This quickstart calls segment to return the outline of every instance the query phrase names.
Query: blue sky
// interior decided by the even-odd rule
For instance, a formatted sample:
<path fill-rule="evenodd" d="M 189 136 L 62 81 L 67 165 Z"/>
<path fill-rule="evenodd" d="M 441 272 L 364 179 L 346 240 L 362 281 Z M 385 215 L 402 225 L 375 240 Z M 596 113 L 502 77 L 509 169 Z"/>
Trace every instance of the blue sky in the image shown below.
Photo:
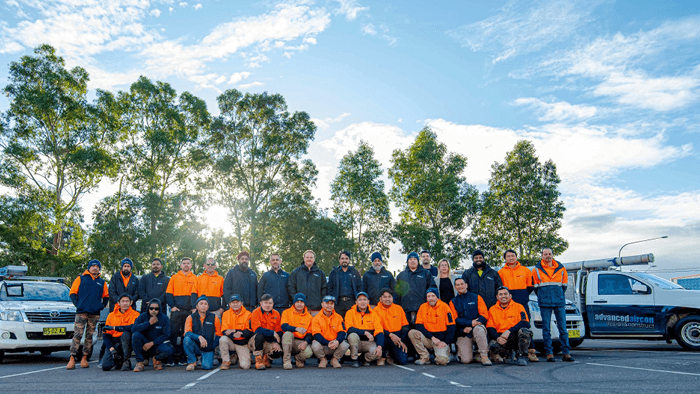
<path fill-rule="evenodd" d="M 320 169 L 317 196 L 325 208 L 331 205 L 329 187 L 340 158 L 364 139 L 373 145 L 385 169 L 394 149 L 407 147 L 421 128 L 429 124 L 448 148 L 468 156 L 467 180 L 484 191 L 492 162 L 501 160 L 520 138 L 533 141 L 541 159 L 554 159 L 562 180 L 561 189 L 567 209 L 562 234 L 572 245 L 560 258 L 565 261 L 612 257 L 625 242 L 666 235 L 670 238 L 627 247 L 623 254 L 654 252 L 660 267 L 698 268 L 700 244 L 700 104 L 700 3 L 693 1 L 539 1 L 424 2 L 343 0 L 291 1 L 4 0 L 0 6 L 0 78 L 7 81 L 7 65 L 43 42 L 53 45 L 69 64 L 84 66 L 91 74 L 91 89 L 124 90 L 141 75 L 171 83 L 179 92 L 190 91 L 206 100 L 212 113 L 217 113 L 215 97 L 226 89 L 283 94 L 291 110 L 305 110 L 317 121 L 318 133 L 308 153 Z M 82 201 L 89 222 L 93 203 L 114 190 L 108 182 Z M 214 208 L 208 217 L 213 226 L 224 226 L 221 213 Z M 399 267 L 405 258 L 394 251 L 391 266 Z M 7 109 L 7 98 L 1 97 L 0 110 Z"/>

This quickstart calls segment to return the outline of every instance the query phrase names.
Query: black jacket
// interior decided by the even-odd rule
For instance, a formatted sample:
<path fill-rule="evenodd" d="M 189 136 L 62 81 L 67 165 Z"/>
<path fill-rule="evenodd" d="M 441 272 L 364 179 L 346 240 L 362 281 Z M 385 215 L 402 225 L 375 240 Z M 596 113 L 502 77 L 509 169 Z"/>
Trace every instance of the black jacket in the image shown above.
<path fill-rule="evenodd" d="M 127 286 L 125 286 L 122 278 L 121 271 L 118 271 L 113 274 L 108 287 L 109 297 L 109 312 L 113 311 L 119 300 L 119 296 L 126 293 L 130 296 L 134 306 L 139 297 L 139 280 L 133 272 L 132 272 Z"/>
<path fill-rule="evenodd" d="M 333 268 L 328 278 L 327 289 L 327 294 L 334 296 L 338 301 L 340 295 L 341 285 L 340 281 L 342 268 L 339 266 Z M 358 292 L 364 291 L 361 274 L 352 266 L 348 266 L 348 270 L 351 280 L 350 286 L 352 290 L 352 298 L 355 299 Z"/>
<path fill-rule="evenodd" d="M 157 346 L 169 340 L 170 336 L 170 320 L 164 312 L 164 303 L 157 302 L 161 308 L 158 317 L 158 322 L 152 325 L 150 323 L 150 315 L 146 312 L 141 314 L 136 320 L 132 326 L 131 331 L 133 333 L 139 332 L 145 336 L 148 341 L 153 341 L 154 345 Z M 147 309 L 149 303 L 144 301 Z"/>
<path fill-rule="evenodd" d="M 422 304 L 427 301 L 426 294 L 427 289 L 431 287 L 436 287 L 433 278 L 429 271 L 419 266 L 415 271 L 411 271 L 407 266 L 397 277 L 397 287 L 407 286 L 402 283 L 407 283 L 408 287 L 404 293 L 406 294 L 399 294 L 400 298 L 398 304 L 403 308 L 405 312 L 417 312 Z"/>
<path fill-rule="evenodd" d="M 143 301 L 142 303 L 141 312 L 146 312 L 147 302 L 153 299 L 158 299 L 162 305 L 166 305 L 165 292 L 167 288 L 170 278 L 161 271 L 157 278 L 152 272 L 141 277 L 138 283 L 138 288 L 139 296 Z"/>
<path fill-rule="evenodd" d="M 307 298 L 306 305 L 309 310 L 320 310 L 322 299 L 327 293 L 327 281 L 324 273 L 315 262 L 309 270 L 302 261 L 302 265 L 294 269 L 290 274 L 289 280 L 287 285 L 288 293 L 291 299 L 297 293 L 303 293 Z"/>
<path fill-rule="evenodd" d="M 378 273 L 371 267 L 363 276 L 363 281 L 364 291 L 368 293 L 369 299 L 371 305 L 378 305 L 381 294 L 380 293 L 381 289 L 388 288 L 394 292 L 396 281 L 394 277 L 387 269 L 383 267 Z"/>
<path fill-rule="evenodd" d="M 272 270 L 270 270 L 262 275 L 257 287 L 257 297 L 259 301 L 263 294 L 269 294 L 273 297 L 274 303 L 274 308 L 290 308 L 290 298 L 287 290 L 287 286 L 290 274 L 280 268 L 277 273 Z"/>
<path fill-rule="evenodd" d="M 240 263 L 227 272 L 224 282 L 224 302 L 227 306 L 231 295 L 238 294 L 242 297 L 243 303 L 246 309 L 253 310 L 258 305 L 257 290 L 257 274 L 250 267 L 244 272 L 240 267 Z"/>
<path fill-rule="evenodd" d="M 497 302 L 496 295 L 496 289 L 502 285 L 502 281 L 497 271 L 485 264 L 482 275 L 480 277 L 476 268 L 472 267 L 465 271 L 462 276 L 468 286 L 468 291 L 480 295 L 483 299 L 488 309 Z"/>

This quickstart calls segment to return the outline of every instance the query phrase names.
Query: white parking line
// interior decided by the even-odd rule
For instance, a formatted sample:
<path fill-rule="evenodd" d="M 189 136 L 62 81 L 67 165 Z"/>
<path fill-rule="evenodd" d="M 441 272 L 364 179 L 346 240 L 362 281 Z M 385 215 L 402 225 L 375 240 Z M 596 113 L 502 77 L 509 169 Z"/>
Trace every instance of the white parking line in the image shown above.
<path fill-rule="evenodd" d="M 666 373 L 696 376 L 700 376 L 700 373 L 692 373 L 676 371 L 660 370 L 644 368 L 624 366 L 606 364 L 592 363 L 585 363 L 588 365 L 619 368 L 646 371 Z"/>
<path fill-rule="evenodd" d="M 33 371 L 3 376 L 0 376 L 0 380 L 1 379 L 20 376 L 32 374 L 47 371 L 61 369 L 65 369 L 65 365 L 63 366 L 55 367 L 51 368 Z M 98 361 L 92 361 L 89 363 L 94 363 Z"/>
<path fill-rule="evenodd" d="M 467 386 L 457 382 L 451 381 L 446 381 L 453 385 L 457 387 L 464 388 L 469 388 L 472 386 Z M 388 363 L 391 365 L 413 372 L 415 371 L 414 369 L 399 365 L 392 363 Z M 439 378 L 434 375 L 432 375 L 427 373 L 423 373 L 421 374 L 427 377 L 440 380 L 444 380 L 443 378 Z"/>
<path fill-rule="evenodd" d="M 429 377 L 429 378 L 433 378 L 434 380 L 435 376 L 427 373 L 422 373 L 423 375 Z"/>
<path fill-rule="evenodd" d="M 459 383 L 458 382 L 450 381 L 450 384 L 457 386 L 457 387 L 466 388 L 470 387 L 471 386 L 466 386 Z"/>
<path fill-rule="evenodd" d="M 392 365 L 400 368 L 403 369 L 414 372 L 416 370 L 407 367 L 391 363 L 390 364 Z"/>
<path fill-rule="evenodd" d="M 214 374 L 220 370 L 220 368 L 217 368 L 200 377 L 195 382 L 189 383 L 180 389 L 184 390 L 188 389 L 196 385 L 198 381 L 201 381 L 206 379 Z"/>

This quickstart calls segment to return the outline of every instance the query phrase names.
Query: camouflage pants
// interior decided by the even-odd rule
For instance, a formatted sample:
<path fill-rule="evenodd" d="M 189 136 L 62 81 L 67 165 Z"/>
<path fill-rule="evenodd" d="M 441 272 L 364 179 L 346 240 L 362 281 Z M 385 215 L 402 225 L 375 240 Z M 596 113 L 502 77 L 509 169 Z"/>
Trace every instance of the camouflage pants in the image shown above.
<path fill-rule="evenodd" d="M 93 334 L 95 331 L 100 315 L 98 314 L 79 313 L 75 315 L 74 332 L 70 352 L 72 356 L 77 357 L 78 355 L 78 351 L 83 334 L 85 331 L 85 337 L 83 349 L 83 355 L 89 356 L 92 352 L 93 340 Z"/>
<path fill-rule="evenodd" d="M 490 341 L 489 345 L 489 349 L 492 354 L 497 354 L 503 357 L 508 356 L 512 350 L 516 351 L 519 355 L 527 355 L 529 346 L 532 339 L 533 334 L 531 330 L 526 328 L 520 328 L 517 333 L 512 332 L 508 338 L 506 344 L 502 345 L 498 343 L 495 339 Z"/>

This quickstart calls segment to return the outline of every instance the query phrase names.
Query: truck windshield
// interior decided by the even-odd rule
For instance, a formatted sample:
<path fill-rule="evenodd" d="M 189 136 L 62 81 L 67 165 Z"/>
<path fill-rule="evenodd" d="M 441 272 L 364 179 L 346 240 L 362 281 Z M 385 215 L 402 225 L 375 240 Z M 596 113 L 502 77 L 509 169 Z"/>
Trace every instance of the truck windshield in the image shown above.
<path fill-rule="evenodd" d="M 676 289 L 684 289 L 683 287 L 670 281 L 654 275 L 646 273 L 642 273 L 636 272 L 635 274 L 643 279 L 647 280 L 657 286 L 663 289 L 673 290 Z"/>
<path fill-rule="evenodd" d="M 70 303 L 69 288 L 63 284 L 42 282 L 21 282 L 23 289 L 19 287 L 20 283 L 11 283 L 11 287 L 7 288 L 6 284 L 0 287 L 0 301 L 66 301 Z"/>

